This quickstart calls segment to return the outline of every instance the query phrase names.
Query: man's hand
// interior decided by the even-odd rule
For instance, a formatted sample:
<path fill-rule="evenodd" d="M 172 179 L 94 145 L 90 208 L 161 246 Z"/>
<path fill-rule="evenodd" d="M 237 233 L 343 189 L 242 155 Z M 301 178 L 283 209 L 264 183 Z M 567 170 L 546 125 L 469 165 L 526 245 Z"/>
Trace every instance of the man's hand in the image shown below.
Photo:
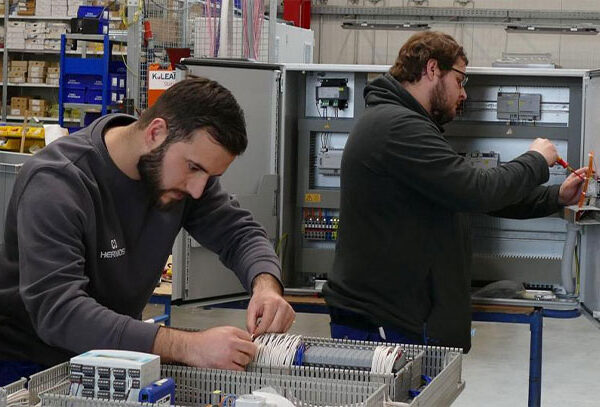
<path fill-rule="evenodd" d="M 257 349 L 248 333 L 235 327 L 226 326 L 213 328 L 200 332 L 187 332 L 161 327 L 156 336 L 153 347 L 152 352 L 161 356 L 161 362 L 178 362 L 197 367 L 233 370 L 243 370 L 253 359 Z"/>
<path fill-rule="evenodd" d="M 559 204 L 565 206 L 572 205 L 578 202 L 581 191 L 583 180 L 574 173 L 576 173 L 584 177 L 587 171 L 587 167 L 582 167 L 569 175 L 560 187 L 558 200 Z"/>
<path fill-rule="evenodd" d="M 284 300 L 279 282 L 271 275 L 267 273 L 263 273 L 254 278 L 253 283 L 253 293 L 247 311 L 247 326 L 248 332 L 256 336 L 268 332 L 284 332 L 288 331 L 295 319 L 295 313 L 289 303 Z"/>
<path fill-rule="evenodd" d="M 558 159 L 558 153 L 554 144 L 547 139 L 537 138 L 533 142 L 530 146 L 530 151 L 536 151 L 543 155 L 549 167 L 551 167 L 555 164 Z"/>

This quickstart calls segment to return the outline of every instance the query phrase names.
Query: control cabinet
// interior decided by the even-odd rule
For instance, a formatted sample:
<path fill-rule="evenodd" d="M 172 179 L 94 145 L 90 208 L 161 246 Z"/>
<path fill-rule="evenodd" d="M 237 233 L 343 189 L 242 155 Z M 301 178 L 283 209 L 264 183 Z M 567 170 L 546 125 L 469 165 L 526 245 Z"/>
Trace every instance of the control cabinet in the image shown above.
<path fill-rule="evenodd" d="M 340 216 L 340 171 L 344 147 L 354 124 L 365 108 L 363 93 L 368 81 L 388 71 L 389 66 L 333 65 L 279 65 L 253 64 L 251 69 L 269 69 L 277 73 L 277 114 L 269 117 L 277 130 L 275 156 L 277 181 L 275 214 L 277 225 L 273 241 L 282 261 L 284 281 L 287 287 L 314 289 L 332 268 Z M 533 140 L 539 137 L 551 139 L 557 146 L 560 156 L 576 167 L 583 165 L 589 151 L 598 146 L 591 134 L 594 121 L 600 114 L 589 114 L 600 108 L 589 95 L 596 94 L 595 75 L 583 70 L 526 69 L 520 68 L 468 68 L 469 81 L 466 87 L 468 98 L 454 121 L 446 125 L 444 135 L 455 150 L 477 168 L 491 168 L 509 161 L 528 150 Z M 567 237 L 567 222 L 560 213 L 541 219 L 518 220 L 504 219 L 478 214 L 473 216 L 473 279 L 482 282 L 510 279 L 538 284 L 562 285 L 561 269 Z M 587 299 L 600 298 L 595 280 L 598 270 L 594 254 L 585 247 L 594 247 L 595 231 L 580 234 L 576 247 L 581 274 L 577 277 L 582 289 L 575 294 L 587 293 Z M 185 60 L 184 65 L 192 74 L 218 78 L 237 95 L 250 94 L 238 78 L 244 78 L 249 68 L 246 64 L 225 63 L 230 73 L 221 76 L 218 66 L 198 60 Z M 555 166 L 550 169 L 549 184 L 561 184 L 569 173 L 561 167 Z M 247 115 L 248 124 L 265 121 L 265 116 Z M 252 97 L 243 109 L 252 109 L 259 101 Z M 260 103 L 271 104 L 274 98 Z"/>

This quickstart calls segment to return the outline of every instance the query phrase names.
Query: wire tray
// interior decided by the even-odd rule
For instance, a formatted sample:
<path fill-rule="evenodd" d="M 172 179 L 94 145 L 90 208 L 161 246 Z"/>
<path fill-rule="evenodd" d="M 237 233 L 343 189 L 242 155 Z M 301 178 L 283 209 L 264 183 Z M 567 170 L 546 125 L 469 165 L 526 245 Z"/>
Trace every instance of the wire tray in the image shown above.
<path fill-rule="evenodd" d="M 0 407 L 6 407 L 8 404 L 9 395 L 10 396 L 20 391 L 25 390 L 25 386 L 28 381 L 23 378 L 19 380 L 4 387 L 0 387 Z"/>
<path fill-rule="evenodd" d="M 177 385 L 175 401 L 177 405 L 186 406 L 212 403 L 211 395 L 214 390 L 241 395 L 266 386 L 273 387 L 300 407 L 348 405 L 359 407 L 381 407 L 392 390 L 384 385 L 396 386 L 393 401 L 384 403 L 390 406 L 432 407 L 450 405 L 465 387 L 461 377 L 462 361 L 462 349 L 414 345 L 402 345 L 410 361 L 395 376 L 377 375 L 364 371 L 328 368 L 295 367 L 287 371 L 277 371 L 273 368 L 250 367 L 251 372 L 236 372 L 193 368 L 171 365 L 162 365 L 161 377 L 172 377 Z M 69 363 L 65 363 L 31 376 L 28 387 L 30 407 L 42 401 L 41 405 L 47 407 L 113 407 L 122 406 L 139 407 L 143 403 L 107 401 L 68 396 L 69 384 L 68 379 Z M 316 338 L 304 338 L 305 343 L 360 348 L 364 349 L 379 345 L 370 342 Z M 0 389 L 0 407 L 11 407 L 7 402 L 7 396 L 24 388 L 26 381 L 22 380 Z M 420 386 L 421 374 L 433 379 L 414 399 L 408 399 L 408 389 L 416 389 Z"/>
<path fill-rule="evenodd" d="M 385 385 L 378 383 L 344 382 L 307 377 L 296 377 L 292 376 L 195 368 L 175 365 L 163 365 L 161 369 L 161 377 L 172 377 L 176 384 L 175 404 L 179 406 L 195 406 L 215 403 L 213 391 L 218 390 L 223 394 L 246 394 L 264 387 L 272 387 L 299 407 L 338 406 L 381 407 L 385 397 Z M 69 370 L 67 363 L 40 373 L 57 381 L 51 390 L 46 390 L 39 394 L 43 407 L 115 407 L 127 405 L 138 407 L 144 403 L 108 401 L 78 397 L 68 395 L 69 385 L 65 381 L 68 376 L 66 372 L 62 378 L 58 374 Z M 51 380 L 44 382 L 49 385 Z"/>

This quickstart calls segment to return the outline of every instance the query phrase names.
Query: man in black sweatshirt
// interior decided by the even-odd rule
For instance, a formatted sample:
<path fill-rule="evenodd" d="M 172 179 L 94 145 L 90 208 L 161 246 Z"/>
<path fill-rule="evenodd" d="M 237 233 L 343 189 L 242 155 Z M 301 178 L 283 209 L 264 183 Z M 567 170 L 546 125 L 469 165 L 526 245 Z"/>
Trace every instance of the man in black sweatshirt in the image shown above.
<path fill-rule="evenodd" d="M 471 237 L 468 213 L 481 213 L 514 218 L 542 217 L 554 213 L 563 205 L 575 203 L 581 180 L 571 174 L 562 185 L 543 187 L 549 176 L 548 167 L 554 165 L 558 156 L 554 145 L 545 139 L 535 139 L 528 152 L 494 169 L 475 169 L 461 156 L 454 151 L 444 137 L 442 125 L 453 119 L 461 102 L 465 100 L 466 67 L 468 62 L 462 47 L 450 36 L 439 32 L 424 32 L 413 35 L 403 46 L 390 72 L 374 80 L 365 88 L 366 109 L 349 136 L 342 158 L 340 223 L 334 265 L 322 292 L 330 308 L 332 336 L 366 340 L 420 343 L 460 347 L 468 351 L 471 345 L 470 330 Z"/>
<path fill-rule="evenodd" d="M 174 361 L 196 366 L 240 370 L 251 361 L 256 350 L 250 334 L 287 331 L 293 322 L 294 312 L 282 296 L 279 261 L 265 232 L 240 205 L 221 188 L 218 178 L 247 147 L 247 139 L 243 112 L 230 92 L 215 82 L 204 79 L 190 79 L 178 83 L 166 91 L 138 120 L 128 115 L 110 115 L 102 117 L 83 130 L 53 142 L 27 161 L 18 175 L 7 213 L 4 244 L 0 249 L 0 385 L 91 349 L 122 349 L 160 354 L 163 362 Z M 234 272 L 252 296 L 247 313 L 247 332 L 233 327 L 219 327 L 196 333 L 180 331 L 142 322 L 140 318 L 171 251 L 174 240 L 183 227 L 201 244 L 219 254 L 221 261 Z"/>

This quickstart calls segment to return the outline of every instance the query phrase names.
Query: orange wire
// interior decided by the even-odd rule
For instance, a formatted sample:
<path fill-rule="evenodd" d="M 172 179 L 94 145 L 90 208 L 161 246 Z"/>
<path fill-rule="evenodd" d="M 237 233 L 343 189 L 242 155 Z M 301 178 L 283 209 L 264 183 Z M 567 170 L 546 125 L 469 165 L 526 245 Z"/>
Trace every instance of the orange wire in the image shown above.
<path fill-rule="evenodd" d="M 589 156 L 589 161 L 586 176 L 580 197 L 578 204 L 579 209 L 580 208 L 584 205 L 585 199 L 587 195 L 587 191 L 589 183 L 589 180 L 592 175 L 593 171 L 594 154 L 595 153 L 591 152 L 587 155 Z"/>

